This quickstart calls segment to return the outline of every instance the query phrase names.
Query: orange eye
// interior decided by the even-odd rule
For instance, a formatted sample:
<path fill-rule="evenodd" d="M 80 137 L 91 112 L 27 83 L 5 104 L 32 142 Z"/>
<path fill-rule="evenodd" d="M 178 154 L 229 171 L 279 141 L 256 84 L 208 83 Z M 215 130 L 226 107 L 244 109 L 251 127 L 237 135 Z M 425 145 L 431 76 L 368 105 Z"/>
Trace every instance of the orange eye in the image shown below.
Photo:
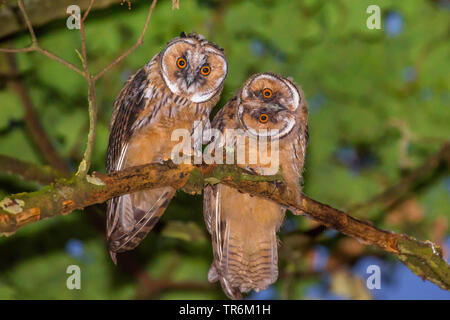
<path fill-rule="evenodd" d="M 269 118 L 267 114 L 263 113 L 259 116 L 259 120 L 261 123 L 265 123 L 268 122 Z"/>
<path fill-rule="evenodd" d="M 264 98 L 269 99 L 272 95 L 272 90 L 268 89 L 270 88 L 265 88 L 262 92 L 262 93 L 264 97 Z"/>
<path fill-rule="evenodd" d="M 180 57 L 181 58 L 178 58 L 176 63 L 177 65 L 180 69 L 184 69 L 186 67 L 187 63 L 185 59 Z"/>
<path fill-rule="evenodd" d="M 211 71 L 211 70 L 210 66 L 206 65 L 202 67 L 201 70 L 201 74 L 205 76 L 209 75 Z"/>

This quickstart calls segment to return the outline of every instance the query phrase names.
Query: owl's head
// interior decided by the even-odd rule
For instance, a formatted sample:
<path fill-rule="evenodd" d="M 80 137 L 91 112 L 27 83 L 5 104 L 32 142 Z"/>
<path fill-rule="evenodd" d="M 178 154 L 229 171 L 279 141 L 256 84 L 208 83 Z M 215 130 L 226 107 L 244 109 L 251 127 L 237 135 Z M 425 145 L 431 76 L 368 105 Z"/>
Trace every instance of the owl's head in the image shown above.
<path fill-rule="evenodd" d="M 160 55 L 160 59 L 161 73 L 164 81 L 173 94 L 185 97 L 193 102 L 198 103 L 205 102 L 221 91 L 227 72 L 227 63 L 225 55 L 222 49 L 213 44 L 208 42 L 203 36 L 193 33 L 187 35 L 181 32 L 181 35 L 169 42 Z"/>
<path fill-rule="evenodd" d="M 241 125 L 251 136 L 266 136 L 272 138 L 282 138 L 288 135 L 296 125 L 300 125 L 301 114 L 306 108 L 303 91 L 291 81 L 280 76 L 270 73 L 261 73 L 254 75 L 247 80 L 241 89 L 238 98 L 238 117 Z"/>

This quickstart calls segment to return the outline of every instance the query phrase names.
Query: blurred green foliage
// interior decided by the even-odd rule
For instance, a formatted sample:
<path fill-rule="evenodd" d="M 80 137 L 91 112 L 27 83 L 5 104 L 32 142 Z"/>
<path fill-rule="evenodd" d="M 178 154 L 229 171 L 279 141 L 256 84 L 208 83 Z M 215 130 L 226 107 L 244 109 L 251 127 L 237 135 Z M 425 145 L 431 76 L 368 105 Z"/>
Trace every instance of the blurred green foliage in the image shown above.
<path fill-rule="evenodd" d="M 225 103 L 248 77 L 255 72 L 270 71 L 292 77 L 304 90 L 310 106 L 310 141 L 307 152 L 304 191 L 312 198 L 342 209 L 367 200 L 387 187 L 439 149 L 443 142 L 450 137 L 450 71 L 449 10 L 439 6 L 439 1 L 351 0 L 253 1 L 181 0 L 179 10 L 171 11 L 171 1 L 160 1 L 153 14 L 144 44 L 100 80 L 96 86 L 99 111 L 93 169 L 103 172 L 108 135 L 108 127 L 114 99 L 128 77 L 147 62 L 171 39 L 183 31 L 201 33 L 224 48 L 229 61 L 229 73 L 221 100 L 214 112 Z M 135 279 L 112 265 L 102 237 L 82 212 L 30 225 L 9 238 L 0 238 L 0 299 L 27 298 L 75 299 L 134 298 L 137 287 Z M 86 84 L 82 77 L 54 61 L 35 53 L 17 55 L 20 71 L 44 126 L 61 155 L 76 169 L 85 146 L 88 124 Z M 139 261 L 156 279 L 172 266 L 171 280 L 207 282 L 207 273 L 211 258 L 211 246 L 202 221 L 201 195 L 193 197 L 180 192 L 171 204 L 157 229 L 135 252 Z M 144 23 L 149 2 L 139 0 L 130 11 L 124 6 L 114 5 L 108 9 L 91 13 L 86 24 L 87 48 L 91 69 L 96 73 L 135 43 Z M 26 133 L 20 100 L 10 88 L 3 86 L 0 90 L 0 153 L 37 163 L 42 159 Z M 382 226 L 425 239 L 430 239 L 433 223 L 437 219 L 449 223 L 449 176 L 436 179 L 414 197 L 414 206 L 422 216 L 407 227 L 384 220 Z M 75 64 L 81 65 L 74 49 L 80 45 L 79 32 L 65 28 L 65 20 L 59 20 L 37 30 L 41 45 Z M 283 277 L 276 284 L 282 298 L 303 298 L 306 286 L 318 280 L 295 278 L 289 290 Z M 211 286 L 211 290 L 165 291 L 157 298 L 224 298 L 217 286 Z M 82 270 L 82 290 L 66 290 L 66 269 L 69 264 L 79 264 Z M 1 196 L 13 192 L 32 190 L 36 185 L 23 183 L 2 175 L 0 189 Z M 382 8 L 382 30 L 369 30 L 366 26 L 367 6 L 375 3 Z M 301 253 L 296 261 L 280 253 L 282 270 L 302 270 L 307 267 Z M 70 239 L 81 239 L 82 255 L 71 255 Z M 17 48 L 28 45 L 29 39 L 25 33 L 13 40 Z M 287 216 L 298 228 L 307 229 L 305 218 Z M 389 27 L 387 17 L 395 12 L 397 27 Z M 333 237 L 325 244 L 333 251 Z M 5 67 L 5 60 L 0 56 L 0 67 Z M 196 222 L 183 228 L 183 222 Z"/>

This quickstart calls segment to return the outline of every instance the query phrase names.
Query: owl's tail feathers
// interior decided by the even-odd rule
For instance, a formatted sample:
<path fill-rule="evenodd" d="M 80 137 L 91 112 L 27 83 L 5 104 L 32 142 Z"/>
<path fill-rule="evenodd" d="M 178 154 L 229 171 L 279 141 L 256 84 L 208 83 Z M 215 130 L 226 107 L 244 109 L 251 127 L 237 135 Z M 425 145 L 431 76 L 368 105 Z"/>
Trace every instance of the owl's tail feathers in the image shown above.
<path fill-rule="evenodd" d="M 232 228 L 224 233 L 225 239 L 222 254 L 222 258 L 215 262 L 216 271 L 210 269 L 211 276 L 216 272 L 223 288 L 228 297 L 235 299 L 241 297 L 240 292 L 248 292 L 252 290 L 258 291 L 266 289 L 270 285 L 275 282 L 278 276 L 278 244 L 275 226 L 271 229 L 263 228 L 259 229 L 257 223 L 253 224 L 253 229 L 246 228 L 245 224 L 235 225 L 228 223 L 226 227 Z"/>
<path fill-rule="evenodd" d="M 110 250 L 109 249 L 109 253 L 112 260 L 115 266 L 116 264 L 117 266 L 117 254 L 114 252 Z"/>
<path fill-rule="evenodd" d="M 228 297 L 233 300 L 240 300 L 242 299 L 242 295 L 238 287 L 231 287 L 230 285 L 225 278 L 219 275 L 214 263 L 212 263 L 208 272 L 208 281 L 212 283 L 219 281 L 224 292 L 227 296 Z"/>
<path fill-rule="evenodd" d="M 175 189 L 171 187 L 165 187 L 149 190 L 139 191 L 134 193 L 121 196 L 108 202 L 107 219 L 107 238 L 111 259 L 117 265 L 117 260 L 116 253 L 124 252 L 136 248 L 153 228 L 163 214 L 169 204 L 175 193 Z"/>

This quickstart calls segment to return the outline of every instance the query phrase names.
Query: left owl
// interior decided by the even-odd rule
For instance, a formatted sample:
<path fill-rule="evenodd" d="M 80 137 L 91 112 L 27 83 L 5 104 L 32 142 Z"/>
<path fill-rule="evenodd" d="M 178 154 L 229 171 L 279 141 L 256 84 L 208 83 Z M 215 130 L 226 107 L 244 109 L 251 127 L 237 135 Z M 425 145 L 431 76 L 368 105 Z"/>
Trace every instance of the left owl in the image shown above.
<path fill-rule="evenodd" d="M 204 127 L 209 127 L 209 113 L 219 100 L 227 73 L 227 61 L 223 50 L 196 33 L 182 34 L 168 43 L 164 49 L 153 57 L 151 61 L 134 74 L 128 81 L 115 100 L 110 126 L 110 132 L 106 162 L 106 169 L 108 173 L 121 170 L 128 167 L 162 161 L 170 158 L 172 149 L 178 142 L 171 140 L 172 131 L 176 129 L 194 130 L 194 122 L 201 121 Z M 107 237 L 111 258 L 116 263 L 116 253 L 131 250 L 138 246 L 161 217 L 175 193 L 175 189 L 171 187 L 162 187 L 154 189 L 139 191 L 109 200 L 107 204 Z"/>

